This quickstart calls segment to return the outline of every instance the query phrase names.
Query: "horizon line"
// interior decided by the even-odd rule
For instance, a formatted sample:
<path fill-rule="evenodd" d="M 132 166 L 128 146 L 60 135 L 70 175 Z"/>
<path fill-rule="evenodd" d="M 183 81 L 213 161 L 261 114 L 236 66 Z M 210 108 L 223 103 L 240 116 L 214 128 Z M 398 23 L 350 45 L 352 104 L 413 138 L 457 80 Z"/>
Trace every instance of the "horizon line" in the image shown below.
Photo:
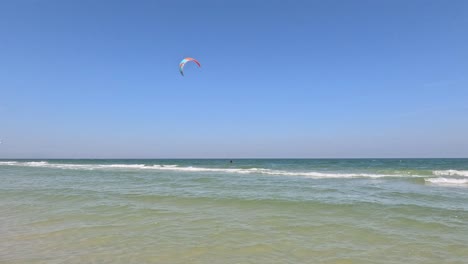
<path fill-rule="evenodd" d="M 254 159 L 263 160 L 273 160 L 277 159 L 290 160 L 303 160 L 336 159 L 468 159 L 468 157 L 314 157 L 264 157 L 246 157 L 238 158 L 240 157 L 232 158 L 208 157 L 174 158 L 117 158 L 87 158 L 83 157 L 77 158 L 66 158 L 68 157 L 60 158 L 55 157 L 51 158 L 44 157 L 42 158 L 0 158 L 0 160 L 39 160 L 43 159 L 48 160 L 256 160 Z"/>

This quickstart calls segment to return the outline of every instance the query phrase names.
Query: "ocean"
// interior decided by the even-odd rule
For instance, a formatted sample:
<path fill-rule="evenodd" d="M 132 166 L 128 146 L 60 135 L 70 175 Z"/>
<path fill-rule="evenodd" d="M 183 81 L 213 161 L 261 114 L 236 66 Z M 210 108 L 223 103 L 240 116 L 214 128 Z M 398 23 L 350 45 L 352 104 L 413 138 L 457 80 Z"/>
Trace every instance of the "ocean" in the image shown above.
<path fill-rule="evenodd" d="M 184 160 L 0 160 L 0 263 L 266 263 L 457 263 L 468 263 L 468 159 L 237 159 L 232 161 L 219 159 Z"/>

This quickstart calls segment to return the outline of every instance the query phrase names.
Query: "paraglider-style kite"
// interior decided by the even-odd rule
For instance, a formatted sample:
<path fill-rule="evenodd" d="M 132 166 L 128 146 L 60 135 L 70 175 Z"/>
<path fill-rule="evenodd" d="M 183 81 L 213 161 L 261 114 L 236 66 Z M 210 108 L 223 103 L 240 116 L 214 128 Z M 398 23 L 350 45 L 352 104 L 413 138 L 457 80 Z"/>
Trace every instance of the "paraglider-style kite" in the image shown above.
<path fill-rule="evenodd" d="M 184 72 L 183 69 L 186 63 L 190 61 L 196 62 L 195 63 L 199 66 L 197 67 L 201 67 L 201 65 L 196 59 L 187 57 L 188 58 L 184 58 L 180 63 L 179 66 L 179 70 L 182 76 L 184 76 Z"/>

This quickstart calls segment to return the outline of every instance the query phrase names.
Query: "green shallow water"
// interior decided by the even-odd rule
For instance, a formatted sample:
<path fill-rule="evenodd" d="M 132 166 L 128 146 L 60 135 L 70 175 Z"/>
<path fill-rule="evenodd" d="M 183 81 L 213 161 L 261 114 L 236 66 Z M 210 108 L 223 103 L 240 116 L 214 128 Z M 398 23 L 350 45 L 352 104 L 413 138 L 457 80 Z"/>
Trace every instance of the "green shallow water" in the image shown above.
<path fill-rule="evenodd" d="M 236 160 L 231 164 L 225 160 L 80 160 L 0 161 L 0 263 L 468 263 L 468 159 L 430 159 L 425 160 Z"/>

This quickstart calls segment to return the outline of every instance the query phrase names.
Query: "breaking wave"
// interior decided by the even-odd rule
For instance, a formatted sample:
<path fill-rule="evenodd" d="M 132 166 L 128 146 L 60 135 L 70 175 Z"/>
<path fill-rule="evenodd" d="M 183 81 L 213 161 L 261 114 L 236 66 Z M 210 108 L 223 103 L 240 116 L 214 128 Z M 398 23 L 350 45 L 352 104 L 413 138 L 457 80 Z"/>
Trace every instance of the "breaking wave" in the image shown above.
<path fill-rule="evenodd" d="M 134 164 L 74 164 L 50 163 L 46 161 L 18 162 L 14 161 L 10 162 L 0 162 L 0 166 L 10 166 L 35 167 L 59 169 L 80 170 L 150 170 L 169 171 L 192 172 L 204 172 L 246 174 L 260 174 L 267 175 L 290 176 L 294 176 L 316 178 L 343 178 L 366 177 L 370 178 L 391 177 L 396 177 L 400 175 L 363 173 L 334 173 L 311 171 L 297 171 L 277 170 L 262 168 L 218 168 L 200 167 L 171 165 L 156 165 Z"/>
<path fill-rule="evenodd" d="M 439 176 L 464 176 L 468 177 L 468 170 L 437 170 L 432 172 L 434 173 L 432 174 Z"/>
<path fill-rule="evenodd" d="M 360 178 L 405 177 L 424 177 L 426 182 L 440 184 L 464 184 L 468 183 L 468 179 L 458 179 L 461 177 L 468 177 L 468 170 L 441 170 L 429 171 L 429 175 L 422 170 L 420 174 L 412 172 L 396 171 L 390 173 L 386 172 L 364 173 L 331 172 L 309 171 L 302 171 L 284 170 L 261 168 L 229 168 L 207 167 L 184 166 L 176 165 L 159 165 L 137 164 L 92 164 L 56 163 L 45 161 L 0 161 L 0 166 L 8 166 L 31 167 L 56 169 L 77 170 L 135 170 L 189 172 L 224 173 L 241 174 L 252 174 L 286 176 L 306 177 L 311 178 Z M 446 176 L 437 178 L 427 178 L 425 177 L 436 176 Z"/>
<path fill-rule="evenodd" d="M 459 185 L 464 185 L 468 184 L 468 179 L 447 178 L 446 178 L 441 177 L 437 178 L 431 178 L 425 179 L 425 181 L 431 183 L 436 184 L 440 184 Z"/>

